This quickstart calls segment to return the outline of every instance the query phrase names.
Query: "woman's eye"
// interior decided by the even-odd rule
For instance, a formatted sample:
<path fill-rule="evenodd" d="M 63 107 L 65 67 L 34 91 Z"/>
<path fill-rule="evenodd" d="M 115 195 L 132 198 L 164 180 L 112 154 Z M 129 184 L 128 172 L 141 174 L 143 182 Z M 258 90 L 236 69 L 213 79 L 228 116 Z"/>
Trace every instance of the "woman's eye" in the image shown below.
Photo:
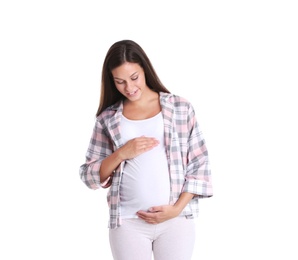
<path fill-rule="evenodd" d="M 133 81 L 138 79 L 138 77 L 135 77 L 131 79 L 133 80 Z"/>
<path fill-rule="evenodd" d="M 121 81 L 116 81 L 117 84 L 123 84 L 125 82 L 123 81 L 119 82 Z"/>

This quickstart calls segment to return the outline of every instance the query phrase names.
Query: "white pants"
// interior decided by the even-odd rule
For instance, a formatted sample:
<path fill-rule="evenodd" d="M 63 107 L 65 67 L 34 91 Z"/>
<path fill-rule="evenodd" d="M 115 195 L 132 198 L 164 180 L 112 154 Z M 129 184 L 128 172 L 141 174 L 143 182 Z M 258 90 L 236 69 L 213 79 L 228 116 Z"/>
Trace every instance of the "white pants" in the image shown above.
<path fill-rule="evenodd" d="M 114 260 L 152 260 L 152 251 L 155 260 L 191 260 L 191 258 L 195 241 L 195 221 L 192 219 L 187 219 L 184 217 L 177 217 L 158 224 L 150 224 L 138 218 L 132 219 L 123 219 L 121 226 L 115 229 L 110 229 L 109 232 L 110 245 Z"/>

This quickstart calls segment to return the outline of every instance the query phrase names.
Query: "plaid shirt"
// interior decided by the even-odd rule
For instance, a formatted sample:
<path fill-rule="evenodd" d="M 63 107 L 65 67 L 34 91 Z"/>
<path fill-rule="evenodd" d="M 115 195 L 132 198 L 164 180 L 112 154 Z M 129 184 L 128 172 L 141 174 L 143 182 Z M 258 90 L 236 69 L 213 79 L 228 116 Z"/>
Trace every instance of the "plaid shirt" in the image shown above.
<path fill-rule="evenodd" d="M 199 198 L 205 198 L 213 196 L 211 177 L 211 173 L 209 168 L 208 155 L 204 139 L 197 123 L 193 107 L 188 101 L 181 97 L 171 94 L 161 92 L 160 97 L 164 126 L 165 144 L 169 168 L 171 189 L 170 194 L 170 205 L 174 205 L 182 192 L 187 192 L 195 194 L 195 195 L 181 215 L 191 218 L 197 217 L 199 212 Z M 123 104 L 121 101 L 109 107 L 97 117 L 88 149 L 86 155 L 86 162 L 80 166 L 80 176 L 83 182 L 91 189 L 105 188 L 110 187 L 107 196 L 110 215 L 109 228 L 116 228 L 121 225 L 120 202 L 120 197 L 119 195 L 122 173 L 125 162 L 124 160 L 114 172 L 113 176 L 104 183 L 100 183 L 99 171 L 102 160 L 108 156 L 123 145 L 121 137 L 120 126 L 121 117 L 123 110 Z"/>

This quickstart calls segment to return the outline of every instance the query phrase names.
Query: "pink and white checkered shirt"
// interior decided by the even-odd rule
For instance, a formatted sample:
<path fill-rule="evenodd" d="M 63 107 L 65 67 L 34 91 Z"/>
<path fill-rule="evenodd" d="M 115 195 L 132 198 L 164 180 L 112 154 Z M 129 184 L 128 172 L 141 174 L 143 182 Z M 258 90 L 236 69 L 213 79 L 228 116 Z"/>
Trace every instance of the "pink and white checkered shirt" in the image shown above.
<path fill-rule="evenodd" d="M 180 214 L 186 217 L 191 218 L 197 217 L 199 212 L 199 198 L 207 198 L 213 196 L 213 192 L 206 145 L 195 116 L 195 112 L 192 105 L 185 99 L 176 95 L 160 92 L 160 101 L 164 124 L 165 144 L 169 167 L 171 189 L 170 202 L 171 205 L 175 204 L 182 192 L 187 192 L 196 194 L 189 204 L 186 210 Z M 109 107 L 97 117 L 88 149 L 86 155 L 86 160 L 84 164 L 80 166 L 80 176 L 83 182 L 91 189 L 106 188 L 109 180 L 104 183 L 100 183 L 99 172 L 102 160 L 108 156 L 123 145 L 121 137 L 120 126 L 121 117 L 123 109 L 123 104 L 121 101 Z M 119 193 L 123 167 L 125 163 L 125 160 L 115 170 L 112 178 L 107 197 L 110 215 L 109 228 L 116 228 L 121 225 L 120 202 L 120 198 Z"/>

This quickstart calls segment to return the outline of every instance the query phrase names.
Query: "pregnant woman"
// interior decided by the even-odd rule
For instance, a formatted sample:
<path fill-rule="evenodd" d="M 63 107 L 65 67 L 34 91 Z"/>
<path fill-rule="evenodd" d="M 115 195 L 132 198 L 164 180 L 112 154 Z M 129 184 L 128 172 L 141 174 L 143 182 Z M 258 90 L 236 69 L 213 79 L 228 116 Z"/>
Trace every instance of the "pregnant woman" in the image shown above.
<path fill-rule="evenodd" d="M 195 239 L 195 224 L 194 220 L 198 215 L 199 199 L 213 196 L 207 148 L 196 118 L 194 108 L 186 99 L 173 94 L 162 84 L 145 52 L 136 42 L 129 40 L 122 40 L 113 44 L 107 52 L 103 65 L 102 72 L 101 95 L 94 128 L 86 155 L 86 161 L 80 168 L 80 176 L 83 182 L 91 189 L 108 188 L 109 224 L 109 235 L 111 250 L 115 260 L 151 260 L 152 254 L 156 260 L 191 260 Z"/>

